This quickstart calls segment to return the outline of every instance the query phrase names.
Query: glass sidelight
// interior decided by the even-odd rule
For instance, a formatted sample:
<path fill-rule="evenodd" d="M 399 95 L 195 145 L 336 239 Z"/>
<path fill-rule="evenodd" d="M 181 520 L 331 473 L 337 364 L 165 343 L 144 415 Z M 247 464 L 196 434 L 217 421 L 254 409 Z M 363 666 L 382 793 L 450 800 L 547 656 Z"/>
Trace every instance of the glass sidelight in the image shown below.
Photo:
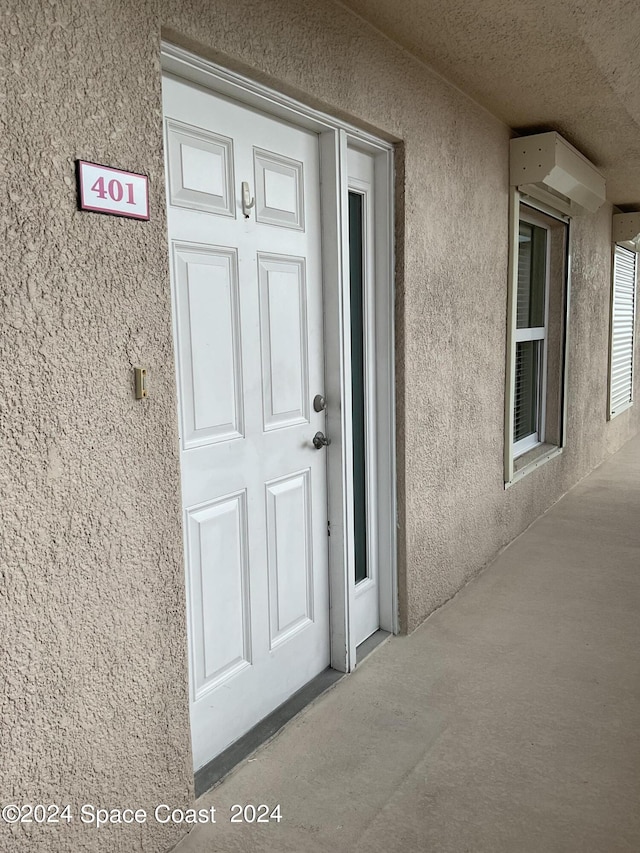
<path fill-rule="evenodd" d="M 347 210 L 349 229 L 349 278 L 351 387 L 352 397 L 351 411 L 352 485 L 350 498 L 353 511 L 353 564 L 349 566 L 351 601 L 350 615 L 353 640 L 358 647 L 381 626 L 380 596 L 381 592 L 380 578 L 379 477 L 386 462 L 376 452 L 380 430 L 384 426 L 377 418 L 381 414 L 378 382 L 380 316 L 376 300 L 389 258 L 384 251 L 384 233 L 381 227 L 384 213 L 375 203 L 384 189 L 376 185 L 376 155 L 369 151 L 348 147 L 348 175 Z M 385 406 L 384 419 L 390 414 Z"/>
<path fill-rule="evenodd" d="M 357 192 L 349 191 L 349 243 L 350 277 L 351 341 L 352 404 L 354 505 L 355 561 L 355 580 L 356 584 L 368 578 L 366 480 L 366 434 L 365 401 L 364 338 L 364 285 L 365 281 L 364 256 L 364 196 Z"/>

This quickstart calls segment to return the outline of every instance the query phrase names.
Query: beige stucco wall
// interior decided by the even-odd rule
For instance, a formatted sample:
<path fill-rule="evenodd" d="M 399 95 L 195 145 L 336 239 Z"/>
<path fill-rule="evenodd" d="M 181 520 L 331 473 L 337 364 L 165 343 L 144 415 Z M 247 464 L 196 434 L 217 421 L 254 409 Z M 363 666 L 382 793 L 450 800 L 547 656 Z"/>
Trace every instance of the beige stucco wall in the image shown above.
<path fill-rule="evenodd" d="M 595 214 L 576 217 L 573 224 L 573 270 L 570 324 L 568 451 L 506 492 L 503 487 L 503 453 L 508 207 L 508 128 L 346 10 L 326 4 L 272 3 L 266 15 L 263 3 L 222 0 L 207 6 L 198 1 L 175 3 L 165 1 L 163 11 L 164 38 L 221 62 L 246 68 L 280 88 L 403 142 L 403 163 L 398 254 L 400 261 L 397 307 L 398 419 L 400 502 L 400 603 L 403 628 L 410 631 L 570 487 L 635 433 L 638 423 L 637 410 L 606 422 L 610 279 L 610 205 Z"/>
<path fill-rule="evenodd" d="M 529 522 L 522 518 L 509 527 L 495 517 L 502 505 L 502 448 L 505 346 L 509 129 L 342 8 L 325 4 L 278 3 L 265 17 L 263 3 L 220 2 L 206 7 L 197 1 L 164 5 L 165 38 L 221 61 L 241 62 L 268 75 L 277 86 L 403 142 L 404 176 L 398 175 L 405 220 L 399 224 L 399 258 L 397 346 L 398 374 L 400 525 L 400 607 L 403 630 L 412 629 L 509 539 Z"/>
<path fill-rule="evenodd" d="M 159 50 L 160 35 L 271 81 L 274 85 L 402 141 L 399 199 L 397 320 L 400 601 L 403 630 L 411 630 L 568 488 L 637 431 L 638 408 L 606 423 L 611 208 L 574 220 L 568 442 L 566 453 L 505 492 L 502 477 L 507 255 L 508 128 L 342 8 L 324 0 L 312 4 L 281 0 L 153 0 L 88 2 L 18 0 L 4 4 L 8 78 L 0 151 L 7 182 L 1 216 L 5 255 L 0 363 L 2 531 L 2 671 L 7 675 L 2 717 L 1 797 L 12 800 L 151 807 L 161 801 L 183 806 L 192 796 L 174 379 L 164 210 Z M 73 161 L 80 157 L 149 174 L 152 218 L 146 223 L 77 212 Z M 96 832 L 77 823 L 57 829 L 0 827 L 1 850 L 92 851 L 167 850 L 182 831 L 154 825 Z M 133 400 L 132 366 L 149 369 L 150 399 Z"/>
<path fill-rule="evenodd" d="M 0 343 L 0 487 L 2 494 L 0 617 L 1 672 L 4 679 L 1 726 L 0 797 L 3 802 L 71 803 L 77 817 L 71 825 L 0 827 L 1 851 L 103 851 L 164 850 L 182 833 L 155 825 L 99 832 L 77 821 L 79 804 L 150 806 L 162 801 L 188 803 L 193 789 L 188 721 L 185 626 L 174 379 L 164 211 L 159 60 L 159 23 L 155 6 L 145 2 L 20 2 L 3 4 L 8 96 L 2 106 L 2 172 L 1 239 L 4 257 Z M 148 223 L 77 212 L 74 161 L 78 157 L 149 173 L 152 220 Z M 132 366 L 147 366 L 151 393 L 147 402 L 133 399 Z"/>

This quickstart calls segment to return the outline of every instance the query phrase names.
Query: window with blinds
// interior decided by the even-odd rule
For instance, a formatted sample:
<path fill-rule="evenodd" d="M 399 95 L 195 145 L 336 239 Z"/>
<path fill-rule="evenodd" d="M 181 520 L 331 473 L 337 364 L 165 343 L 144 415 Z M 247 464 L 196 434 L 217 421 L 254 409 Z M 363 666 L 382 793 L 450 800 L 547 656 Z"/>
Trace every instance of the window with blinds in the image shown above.
<path fill-rule="evenodd" d="M 613 288 L 611 322 L 610 391 L 609 415 L 612 417 L 629 407 L 633 399 L 633 364 L 637 259 L 636 253 L 622 246 L 616 245 L 614 253 Z"/>
<path fill-rule="evenodd" d="M 516 190 L 513 197 L 514 213 L 509 243 L 510 265 L 508 307 L 508 354 L 505 395 L 505 486 L 510 485 L 562 452 L 565 443 L 567 352 L 567 311 L 569 295 L 570 233 L 568 216 L 523 197 Z"/>
<path fill-rule="evenodd" d="M 513 448 L 515 455 L 522 454 L 544 440 L 544 409 L 543 396 L 546 329 L 546 303 L 548 259 L 547 229 L 538 224 L 522 219 L 519 226 L 516 302 L 514 416 Z"/>

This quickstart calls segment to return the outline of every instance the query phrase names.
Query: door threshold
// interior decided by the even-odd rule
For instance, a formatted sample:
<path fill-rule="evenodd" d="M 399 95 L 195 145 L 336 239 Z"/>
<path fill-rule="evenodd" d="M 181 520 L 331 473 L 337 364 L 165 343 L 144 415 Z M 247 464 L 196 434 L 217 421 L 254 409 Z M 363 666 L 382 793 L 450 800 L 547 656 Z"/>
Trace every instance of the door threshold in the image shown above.
<path fill-rule="evenodd" d="M 344 673 L 327 668 L 261 721 L 210 762 L 195 772 L 194 779 L 196 799 L 201 796 L 220 782 L 243 760 L 270 739 L 301 711 L 343 677 Z"/>
<path fill-rule="evenodd" d="M 391 636 L 392 633 L 379 629 L 356 647 L 356 668 L 369 655 L 388 638 Z"/>

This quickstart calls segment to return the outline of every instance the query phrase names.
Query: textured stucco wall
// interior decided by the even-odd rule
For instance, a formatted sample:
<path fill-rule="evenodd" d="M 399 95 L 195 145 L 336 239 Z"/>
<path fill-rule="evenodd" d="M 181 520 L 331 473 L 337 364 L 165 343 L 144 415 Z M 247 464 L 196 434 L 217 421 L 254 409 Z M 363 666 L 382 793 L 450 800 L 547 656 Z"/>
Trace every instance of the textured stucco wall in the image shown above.
<path fill-rule="evenodd" d="M 326 0 L 304 4 L 290 0 L 157 0 L 82 2 L 22 0 L 4 5 L 8 78 L 0 152 L 8 179 L 1 212 L 6 259 L 0 353 L 2 541 L 3 698 L 1 792 L 19 800 L 149 806 L 158 802 L 188 803 L 192 790 L 189 736 L 175 401 L 163 191 L 159 35 L 250 72 L 306 100 L 402 140 L 398 263 L 397 329 L 401 616 L 404 630 L 411 630 L 559 496 L 637 430 L 639 407 L 606 423 L 611 208 L 575 220 L 570 324 L 569 445 L 565 454 L 505 492 L 502 477 L 507 256 L 508 128 L 342 8 Z M 150 175 L 152 220 L 145 224 L 76 211 L 73 160 L 78 157 L 145 172 Z M 97 833 L 77 824 L 57 829 L 0 830 L 2 850 L 94 851 L 166 850 L 181 831 L 147 826 Z M 130 369 L 138 363 L 149 368 L 151 397 L 143 403 L 133 400 Z"/>
<path fill-rule="evenodd" d="M 179 3 L 163 0 L 164 37 L 198 53 L 266 78 L 278 87 L 403 142 L 403 186 L 399 187 L 404 215 L 400 224 L 397 341 L 401 576 L 400 601 L 403 629 L 411 630 L 569 488 L 638 430 L 637 408 L 608 423 L 606 419 L 610 276 L 610 205 L 595 215 L 576 216 L 573 226 L 573 273 L 570 324 L 568 451 L 506 492 L 503 487 L 503 438 L 507 267 L 508 163 L 509 129 L 357 18 L 329 3 L 277 2 L 266 8 L 256 0 L 218 0 L 210 5 L 194 0 Z"/>
<path fill-rule="evenodd" d="M 502 450 L 506 299 L 509 129 L 345 10 L 322 1 L 311 5 L 285 1 L 270 5 L 268 16 L 262 3 L 224 0 L 208 5 L 196 1 L 164 4 L 165 38 L 226 63 L 244 63 L 289 92 L 403 141 L 404 185 L 399 188 L 406 213 L 399 229 L 399 255 L 405 261 L 398 283 L 398 304 L 402 312 L 397 330 L 400 484 L 400 553 L 405 563 L 399 581 L 403 629 L 411 629 L 451 594 L 511 536 L 500 517 L 502 502 Z M 511 528 L 516 532 L 528 523 L 526 516 Z"/>
<path fill-rule="evenodd" d="M 539 0 L 427 0 L 342 0 L 350 8 L 471 95 L 513 128 L 547 127 L 551 124 L 576 146 L 589 146 L 583 153 L 606 170 L 611 198 L 618 204 L 637 204 L 640 197 L 640 159 L 637 155 L 637 142 L 640 131 L 640 91 L 636 83 L 640 73 L 640 7 L 635 0 L 608 0 L 606 6 L 599 0 L 571 0 L 541 4 Z"/>
<path fill-rule="evenodd" d="M 149 807 L 163 801 L 184 805 L 192 797 L 192 781 L 187 697 L 185 623 L 174 380 L 163 190 L 158 16 L 147 2 L 20 2 L 2 3 L 7 75 L 1 118 L 1 243 L 4 255 L 0 342 L 0 486 L 2 501 L 0 616 L 2 692 L 0 797 L 4 802 L 59 803 Z M 0 827 L 1 851 L 122 851 L 167 849 L 182 831 L 153 825 L 96 832 L 75 820 L 71 825 Z M 77 212 L 74 161 L 80 157 L 150 174 L 151 223 Z M 134 401 L 132 366 L 149 368 L 149 401 Z"/>

